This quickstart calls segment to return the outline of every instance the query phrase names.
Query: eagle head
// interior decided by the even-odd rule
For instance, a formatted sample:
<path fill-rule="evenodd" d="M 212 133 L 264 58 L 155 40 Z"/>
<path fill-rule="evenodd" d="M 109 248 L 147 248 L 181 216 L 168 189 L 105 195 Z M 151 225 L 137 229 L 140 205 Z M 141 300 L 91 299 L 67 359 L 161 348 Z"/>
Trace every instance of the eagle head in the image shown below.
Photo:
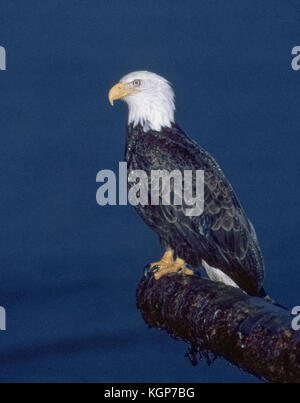
<path fill-rule="evenodd" d="M 146 71 L 136 71 L 126 75 L 115 85 L 109 90 L 108 98 L 112 106 L 115 100 L 122 99 L 128 104 L 129 112 L 128 123 L 134 126 L 141 125 L 145 131 L 152 130 L 160 131 L 164 127 L 171 127 L 174 122 L 174 113 L 175 109 L 174 98 L 174 92 L 169 82 L 164 78 L 154 73 Z"/>

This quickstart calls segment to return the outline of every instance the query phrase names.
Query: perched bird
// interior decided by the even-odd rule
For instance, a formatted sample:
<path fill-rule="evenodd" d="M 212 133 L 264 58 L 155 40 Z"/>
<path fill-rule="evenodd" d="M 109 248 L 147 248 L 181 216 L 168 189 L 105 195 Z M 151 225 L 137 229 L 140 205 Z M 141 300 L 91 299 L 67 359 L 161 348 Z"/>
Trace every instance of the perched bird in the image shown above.
<path fill-rule="evenodd" d="M 157 233 L 165 253 L 159 262 L 155 262 L 150 266 L 154 269 L 156 279 L 167 273 L 178 271 L 187 274 L 193 273 L 186 264 L 192 267 L 204 267 L 210 279 L 223 282 L 229 285 L 240 288 L 248 294 L 265 297 L 266 293 L 262 287 L 264 278 L 264 264 L 254 227 L 247 217 L 230 183 L 213 157 L 184 133 L 174 120 L 175 107 L 173 90 L 169 82 L 159 75 L 146 71 L 137 71 L 124 76 L 109 92 L 109 100 L 112 106 L 115 100 L 122 99 L 128 104 L 129 112 L 127 131 L 126 158 L 129 172 L 133 170 L 144 170 L 149 176 L 152 170 L 181 170 L 204 170 L 204 212 L 198 216 L 186 216 L 181 205 L 137 205 L 135 208 L 144 221 Z"/>

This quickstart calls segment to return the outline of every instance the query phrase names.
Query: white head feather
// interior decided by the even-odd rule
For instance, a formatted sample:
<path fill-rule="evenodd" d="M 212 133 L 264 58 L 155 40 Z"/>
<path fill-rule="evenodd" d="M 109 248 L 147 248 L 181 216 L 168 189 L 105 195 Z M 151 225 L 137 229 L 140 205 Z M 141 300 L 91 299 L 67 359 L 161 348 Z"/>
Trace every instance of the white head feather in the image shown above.
<path fill-rule="evenodd" d="M 129 109 L 128 123 L 134 126 L 141 124 L 144 130 L 147 131 L 150 129 L 159 131 L 164 127 L 170 127 L 174 121 L 175 104 L 174 103 L 174 93 L 169 82 L 162 77 L 154 73 L 146 71 L 138 71 L 127 74 L 119 81 L 126 86 L 134 88 L 134 91 L 129 95 L 122 99 L 127 102 Z"/>

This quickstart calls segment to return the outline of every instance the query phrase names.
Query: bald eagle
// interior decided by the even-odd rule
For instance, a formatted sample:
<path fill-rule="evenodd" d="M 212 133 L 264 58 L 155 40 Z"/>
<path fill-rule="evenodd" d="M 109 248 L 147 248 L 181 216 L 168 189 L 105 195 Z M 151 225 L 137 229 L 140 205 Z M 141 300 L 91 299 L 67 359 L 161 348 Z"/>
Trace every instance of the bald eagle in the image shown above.
<path fill-rule="evenodd" d="M 179 271 L 188 275 L 194 273 L 189 267 L 204 267 L 209 278 L 241 289 L 249 294 L 265 297 L 266 293 L 262 287 L 265 273 L 263 258 L 254 228 L 245 213 L 230 183 L 213 157 L 193 140 L 187 136 L 175 122 L 174 117 L 175 106 L 173 89 L 168 81 L 159 75 L 146 71 L 137 71 L 124 76 L 109 92 L 109 100 L 112 105 L 118 98 L 127 102 L 129 109 L 129 114 L 127 130 L 126 157 L 129 172 L 133 170 L 144 170 L 149 176 L 152 170 L 204 170 L 204 212 L 198 216 L 186 216 L 181 205 L 137 205 L 135 208 L 144 221 L 158 234 L 164 253 L 160 261 L 152 264 L 156 279 L 170 272 Z"/>

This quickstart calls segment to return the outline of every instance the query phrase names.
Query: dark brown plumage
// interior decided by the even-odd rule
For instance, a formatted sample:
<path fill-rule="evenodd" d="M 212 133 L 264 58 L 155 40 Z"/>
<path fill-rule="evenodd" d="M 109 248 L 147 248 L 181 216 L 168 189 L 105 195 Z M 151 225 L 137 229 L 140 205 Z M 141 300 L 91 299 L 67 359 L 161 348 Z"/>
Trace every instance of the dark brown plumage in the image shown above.
<path fill-rule="evenodd" d="M 159 131 L 150 130 L 144 132 L 142 126 L 129 125 L 128 129 L 126 149 L 126 159 L 129 171 L 138 169 L 144 170 L 150 178 L 151 170 L 205 170 L 205 192 L 204 211 L 203 215 L 190 217 L 185 215 L 183 211 L 184 206 L 168 205 L 149 205 L 143 206 L 139 205 L 135 207 L 138 213 L 142 218 L 158 235 L 164 249 L 172 248 L 176 255 L 194 267 L 201 266 L 203 258 L 209 265 L 224 271 L 241 288 L 249 294 L 262 296 L 266 295 L 262 287 L 264 276 L 264 266 L 263 259 L 254 229 L 244 212 L 231 186 L 214 158 L 187 136 L 183 132 L 177 125 L 173 124 L 171 128 L 163 128 Z"/>

